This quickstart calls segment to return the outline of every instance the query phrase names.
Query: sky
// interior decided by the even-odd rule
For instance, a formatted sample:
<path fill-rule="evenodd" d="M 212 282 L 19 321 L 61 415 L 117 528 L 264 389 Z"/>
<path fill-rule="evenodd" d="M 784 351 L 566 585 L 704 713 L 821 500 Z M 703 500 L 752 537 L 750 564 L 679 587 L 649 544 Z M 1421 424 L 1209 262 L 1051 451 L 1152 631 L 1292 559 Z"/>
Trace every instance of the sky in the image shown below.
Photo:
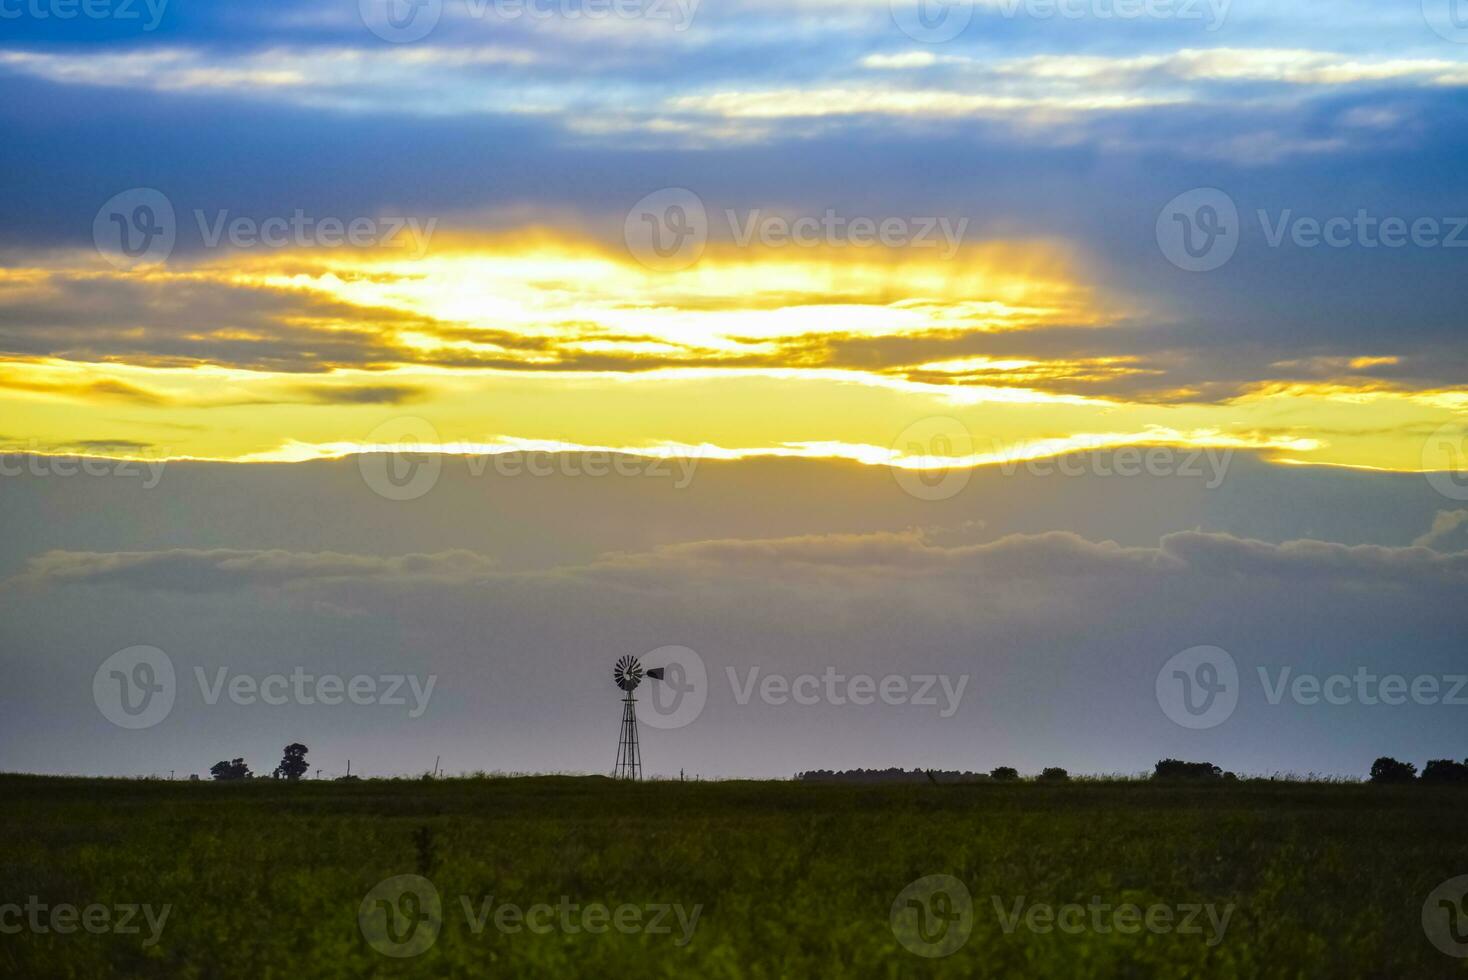
<path fill-rule="evenodd" d="M 676 682 L 645 693 L 647 771 L 754 776 L 864 765 L 1140 771 L 1164 755 L 1201 755 L 1242 771 L 1360 774 L 1377 754 L 1460 758 L 1467 705 L 1450 702 L 1468 549 L 1468 348 L 1462 311 L 1468 242 L 1468 13 L 1457 0 L 1397 3 L 1224 0 L 359 0 L 239 4 L 173 0 L 0 0 L 0 659 L 16 682 L 0 695 L 0 769 L 123 774 L 200 771 L 244 753 L 268 769 L 282 736 L 310 743 L 326 769 L 423 770 L 606 771 L 613 742 L 610 664 L 625 652 L 679 665 Z M 253 683 L 295 670 L 376 679 L 372 703 L 328 705 L 292 687 L 283 704 L 237 703 L 215 671 Z M 149 725 L 103 704 L 163 683 L 173 706 Z M 387 675 L 435 685 L 418 714 L 380 702 Z M 867 706 L 826 672 L 904 678 Z M 1393 706 L 1356 675 L 1427 678 Z M 911 704 L 923 676 L 940 703 Z"/>

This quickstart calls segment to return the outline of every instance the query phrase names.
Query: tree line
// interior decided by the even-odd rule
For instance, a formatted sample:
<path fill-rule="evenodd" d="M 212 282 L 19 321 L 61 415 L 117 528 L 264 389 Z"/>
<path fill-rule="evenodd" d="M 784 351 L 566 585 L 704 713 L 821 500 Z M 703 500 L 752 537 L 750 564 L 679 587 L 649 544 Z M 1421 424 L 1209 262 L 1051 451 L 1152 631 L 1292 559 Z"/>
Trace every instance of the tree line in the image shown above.
<path fill-rule="evenodd" d="M 293 780 L 298 780 L 306 773 L 308 766 L 306 755 L 309 750 L 306 745 L 299 743 L 291 743 L 285 747 L 282 761 L 271 774 L 271 778 Z M 210 773 L 213 779 L 221 781 L 251 779 L 255 775 L 242 757 L 227 761 L 222 760 L 210 768 Z"/>
<path fill-rule="evenodd" d="M 894 768 L 884 769 L 814 770 L 797 773 L 796 780 L 811 782 L 929 782 L 942 783 L 965 782 L 1012 782 L 1021 779 L 1015 767 L 999 766 L 986 773 Z M 1380 784 L 1420 783 L 1429 784 L 1468 784 L 1468 759 L 1461 762 L 1445 759 L 1429 760 L 1419 775 L 1416 765 L 1381 756 L 1374 762 L 1369 773 L 1370 782 Z M 1238 781 L 1238 775 L 1209 762 L 1192 762 L 1175 759 L 1163 759 L 1156 763 L 1150 778 L 1162 781 Z M 1063 768 L 1047 767 L 1035 779 L 1040 782 L 1062 782 L 1070 780 L 1069 773 Z"/>
<path fill-rule="evenodd" d="M 1416 765 L 1387 757 L 1379 757 L 1373 764 L 1370 771 L 1371 783 L 1394 784 L 1417 782 L 1431 784 L 1468 784 L 1468 760 L 1461 762 L 1445 759 L 1429 760 L 1419 776 Z"/>

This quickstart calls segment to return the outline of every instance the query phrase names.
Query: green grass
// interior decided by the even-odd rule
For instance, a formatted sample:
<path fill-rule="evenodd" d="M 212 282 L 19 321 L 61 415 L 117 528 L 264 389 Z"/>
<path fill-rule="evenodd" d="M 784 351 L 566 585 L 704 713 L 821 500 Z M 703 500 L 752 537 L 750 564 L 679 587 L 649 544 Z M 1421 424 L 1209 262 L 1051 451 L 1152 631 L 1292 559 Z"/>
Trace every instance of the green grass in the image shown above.
<path fill-rule="evenodd" d="M 1139 782 L 873 787 L 765 782 L 627 784 L 573 777 L 225 784 L 0 776 L 0 902 L 173 906 L 158 942 L 145 948 L 141 934 L 0 934 L 0 975 L 9 977 L 182 976 L 186 977 L 535 976 L 641 977 L 1018 976 L 1055 977 L 1426 977 L 1463 975 L 1468 964 L 1432 947 L 1419 921 L 1424 899 L 1441 881 L 1468 872 L 1467 793 L 1435 788 L 1269 782 L 1183 786 Z M 459 896 L 527 907 L 544 902 L 702 906 L 693 936 L 606 933 L 470 931 Z M 1222 939 L 1210 946 L 1206 934 L 1005 931 L 994 904 L 1091 902 L 1094 896 L 1107 904 L 1235 906 Z M 935 873 L 958 877 L 973 896 L 973 929 L 965 945 L 946 959 L 923 959 L 900 946 L 889 920 L 893 902 L 910 881 Z M 371 948 L 359 927 L 358 908 L 378 881 L 402 874 L 423 874 L 442 898 L 442 933 L 421 956 L 393 959 Z"/>

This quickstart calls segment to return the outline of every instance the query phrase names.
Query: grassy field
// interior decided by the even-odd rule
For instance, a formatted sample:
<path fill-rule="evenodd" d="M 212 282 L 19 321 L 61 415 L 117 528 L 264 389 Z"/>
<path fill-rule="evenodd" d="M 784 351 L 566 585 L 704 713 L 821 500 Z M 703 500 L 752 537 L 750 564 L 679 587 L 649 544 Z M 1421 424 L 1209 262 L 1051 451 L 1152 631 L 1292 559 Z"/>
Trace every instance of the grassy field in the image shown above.
<path fill-rule="evenodd" d="M 1468 966 L 1430 944 L 1422 920 L 1424 901 L 1443 881 L 1468 872 L 1467 793 L 1431 788 L 1258 782 L 1189 786 L 1125 782 L 868 787 L 765 782 L 625 784 L 571 777 L 227 784 L 0 776 L 0 907 L 0 971 L 8 977 L 664 976 L 1409 977 L 1460 976 Z M 950 890 L 938 900 L 918 880 L 952 875 L 972 899 Z"/>

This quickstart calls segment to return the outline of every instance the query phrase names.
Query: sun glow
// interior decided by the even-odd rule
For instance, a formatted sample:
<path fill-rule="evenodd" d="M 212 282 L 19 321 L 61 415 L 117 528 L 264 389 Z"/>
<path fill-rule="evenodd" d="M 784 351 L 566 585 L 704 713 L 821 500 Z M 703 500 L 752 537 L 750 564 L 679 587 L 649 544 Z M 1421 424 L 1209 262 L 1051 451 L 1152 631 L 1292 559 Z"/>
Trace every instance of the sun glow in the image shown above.
<path fill-rule="evenodd" d="M 623 250 L 584 236 L 536 228 L 493 235 L 440 234 L 423 255 L 392 248 L 229 252 L 121 272 L 78 253 L 56 253 L 0 274 L 0 307 L 86 298 L 65 347 L 51 354 L 0 360 L 0 392 L 10 433 L 0 448 L 265 462 L 334 458 L 373 447 L 372 432 L 387 419 L 413 417 L 428 426 L 425 448 L 448 453 L 581 450 L 723 459 L 769 456 L 827 457 L 902 468 L 972 466 L 1122 445 L 1210 446 L 1255 451 L 1280 462 L 1328 463 L 1408 470 L 1425 468 L 1417 444 L 1392 435 L 1394 427 L 1446 424 L 1468 408 L 1460 391 L 1402 391 L 1361 372 L 1397 363 L 1388 353 L 1284 364 L 1278 368 L 1315 379 L 1260 383 L 1224 401 L 1132 396 L 1166 370 L 1142 354 L 1049 352 L 1044 339 L 1052 328 L 1104 339 L 1140 312 L 1107 294 L 1063 244 L 1042 241 L 974 242 L 945 260 L 935 249 L 737 247 L 715 240 L 696 264 L 677 273 L 647 270 Z M 931 417 L 951 417 L 973 437 L 966 449 L 914 454 L 895 447 L 907 426 Z"/>

